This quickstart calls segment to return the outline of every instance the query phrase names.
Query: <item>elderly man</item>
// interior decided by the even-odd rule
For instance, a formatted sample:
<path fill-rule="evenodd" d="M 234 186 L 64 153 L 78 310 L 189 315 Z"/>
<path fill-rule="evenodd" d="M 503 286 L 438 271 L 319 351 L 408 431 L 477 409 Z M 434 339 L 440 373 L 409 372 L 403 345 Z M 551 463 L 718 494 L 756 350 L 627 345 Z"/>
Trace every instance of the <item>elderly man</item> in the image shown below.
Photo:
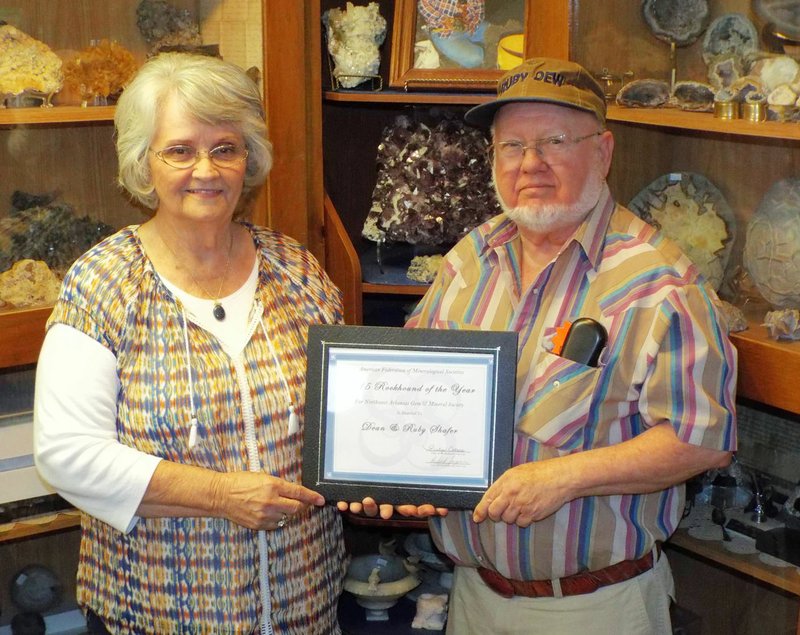
<path fill-rule="evenodd" d="M 727 465 L 736 446 L 735 413 L 736 354 L 721 323 L 716 298 L 691 262 L 669 241 L 613 199 L 605 182 L 615 144 L 606 126 L 603 90 L 579 64 L 552 59 L 531 59 L 508 73 L 499 83 L 497 99 L 469 110 L 466 121 L 492 129 L 494 183 L 504 213 L 472 231 L 447 256 L 436 280 L 407 323 L 411 327 L 513 330 L 519 333 L 513 466 L 492 485 L 474 511 L 441 510 L 429 523 L 436 544 L 457 563 L 446 632 L 459 635 L 475 633 L 670 633 L 669 604 L 674 591 L 670 569 L 659 547 L 677 527 L 684 507 L 684 480 L 702 471 Z M 558 354 L 565 326 L 581 318 L 608 334 L 605 348 L 588 364 Z M 431 506 L 399 506 L 400 513 L 423 516 L 437 514 Z M 362 507 L 370 515 L 379 509 L 369 498 Z M 390 506 L 380 506 L 383 517 L 392 511 Z"/>

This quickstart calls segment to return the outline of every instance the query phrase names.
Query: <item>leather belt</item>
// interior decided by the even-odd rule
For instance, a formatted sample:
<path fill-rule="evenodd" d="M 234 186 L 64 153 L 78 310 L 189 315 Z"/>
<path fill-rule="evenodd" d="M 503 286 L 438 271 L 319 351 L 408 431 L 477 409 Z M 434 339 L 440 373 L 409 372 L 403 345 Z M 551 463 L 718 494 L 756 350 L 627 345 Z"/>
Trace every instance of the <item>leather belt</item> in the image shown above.
<path fill-rule="evenodd" d="M 476 570 L 486 585 L 499 595 L 506 598 L 517 596 L 532 597 L 555 597 L 579 595 L 591 593 L 601 587 L 628 580 L 651 569 L 654 563 L 652 550 L 648 554 L 636 560 L 626 560 L 595 571 L 584 571 L 558 579 L 555 583 L 550 580 L 518 580 L 507 578 L 495 571 L 481 567 Z M 657 553 L 661 553 L 658 546 Z"/>

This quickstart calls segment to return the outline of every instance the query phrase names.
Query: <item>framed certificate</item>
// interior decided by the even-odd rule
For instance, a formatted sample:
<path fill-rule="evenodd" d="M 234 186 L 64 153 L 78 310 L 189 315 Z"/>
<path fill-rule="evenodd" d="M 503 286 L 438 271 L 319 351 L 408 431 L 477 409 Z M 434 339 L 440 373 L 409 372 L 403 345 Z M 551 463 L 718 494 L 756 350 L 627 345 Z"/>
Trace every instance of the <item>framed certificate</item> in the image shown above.
<path fill-rule="evenodd" d="M 329 501 L 359 501 L 368 496 L 380 503 L 405 504 L 430 503 L 438 507 L 474 508 L 490 484 L 511 465 L 515 392 L 517 334 L 512 332 L 418 329 L 329 325 L 310 326 L 308 338 L 308 366 L 303 458 L 303 485 L 322 493 Z"/>

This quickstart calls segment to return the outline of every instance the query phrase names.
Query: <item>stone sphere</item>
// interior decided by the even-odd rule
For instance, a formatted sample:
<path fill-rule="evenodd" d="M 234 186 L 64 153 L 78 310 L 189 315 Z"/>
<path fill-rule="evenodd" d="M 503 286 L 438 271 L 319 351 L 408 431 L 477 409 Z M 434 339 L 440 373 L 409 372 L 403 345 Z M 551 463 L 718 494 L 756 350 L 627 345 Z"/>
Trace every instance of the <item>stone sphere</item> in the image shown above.
<path fill-rule="evenodd" d="M 800 307 L 800 178 L 791 178 L 776 182 L 768 190 L 748 224 L 743 259 L 744 265 L 764 299 L 775 307 L 786 308 Z"/>

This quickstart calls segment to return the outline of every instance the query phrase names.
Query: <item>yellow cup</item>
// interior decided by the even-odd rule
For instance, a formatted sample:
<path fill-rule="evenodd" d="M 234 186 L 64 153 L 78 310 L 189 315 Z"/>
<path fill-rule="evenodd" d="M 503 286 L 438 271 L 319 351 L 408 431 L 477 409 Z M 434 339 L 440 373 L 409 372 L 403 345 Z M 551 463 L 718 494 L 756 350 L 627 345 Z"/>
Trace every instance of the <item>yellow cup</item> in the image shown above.
<path fill-rule="evenodd" d="M 511 34 L 503 37 L 498 41 L 497 56 L 497 67 L 502 70 L 509 70 L 521 64 L 524 60 L 524 34 L 520 33 L 518 34 Z"/>

